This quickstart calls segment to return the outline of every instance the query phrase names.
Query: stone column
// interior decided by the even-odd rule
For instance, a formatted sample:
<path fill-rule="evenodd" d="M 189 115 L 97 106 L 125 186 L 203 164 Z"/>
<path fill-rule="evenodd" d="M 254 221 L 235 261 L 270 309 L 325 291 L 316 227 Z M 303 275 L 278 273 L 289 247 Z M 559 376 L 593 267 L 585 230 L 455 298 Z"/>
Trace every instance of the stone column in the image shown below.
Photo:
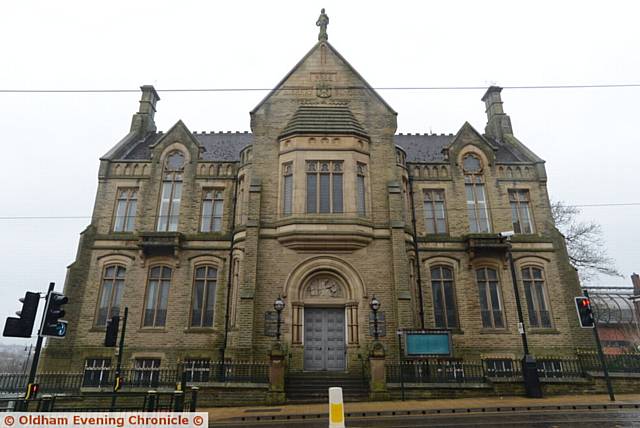
<path fill-rule="evenodd" d="M 268 404 L 281 404 L 286 401 L 285 392 L 285 353 L 281 343 L 277 342 L 272 347 L 270 353 L 269 380 L 269 393 L 267 398 Z"/>
<path fill-rule="evenodd" d="M 386 384 L 385 365 L 385 351 L 383 345 L 379 342 L 374 342 L 369 357 L 370 375 L 369 394 L 370 400 L 389 400 L 389 395 Z"/>

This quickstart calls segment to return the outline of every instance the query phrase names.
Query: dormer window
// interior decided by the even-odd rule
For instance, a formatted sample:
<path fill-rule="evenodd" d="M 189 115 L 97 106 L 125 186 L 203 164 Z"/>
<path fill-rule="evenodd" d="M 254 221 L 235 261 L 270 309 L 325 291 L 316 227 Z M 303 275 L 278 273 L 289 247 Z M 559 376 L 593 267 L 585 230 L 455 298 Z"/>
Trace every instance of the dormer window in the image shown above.
<path fill-rule="evenodd" d="M 185 163 L 184 154 L 179 151 L 173 151 L 166 157 L 164 165 L 160 205 L 157 227 L 157 231 L 167 232 L 168 231 L 177 231 L 182 189 L 182 183 Z"/>

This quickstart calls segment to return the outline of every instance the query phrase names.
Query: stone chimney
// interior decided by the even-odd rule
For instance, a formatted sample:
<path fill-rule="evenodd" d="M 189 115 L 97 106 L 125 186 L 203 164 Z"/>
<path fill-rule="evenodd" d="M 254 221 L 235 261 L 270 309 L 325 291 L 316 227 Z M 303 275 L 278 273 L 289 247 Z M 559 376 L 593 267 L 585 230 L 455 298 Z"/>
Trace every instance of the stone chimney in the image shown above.
<path fill-rule="evenodd" d="M 502 140 L 506 134 L 512 135 L 513 133 L 510 117 L 504 113 L 502 104 L 501 95 L 502 88 L 497 86 L 490 86 L 484 95 L 481 100 L 485 102 L 487 118 L 487 124 L 485 128 L 485 134 L 498 140 Z"/>
<path fill-rule="evenodd" d="M 640 275 L 636 274 L 638 273 L 633 273 L 631 276 L 631 278 L 634 290 L 634 295 L 636 296 L 640 296 Z"/>
<path fill-rule="evenodd" d="M 154 121 L 154 117 L 156 110 L 156 103 L 161 99 L 152 85 L 145 85 L 140 88 L 142 92 L 141 98 L 139 102 L 139 109 L 137 113 L 133 115 L 130 132 L 135 132 L 139 134 L 143 134 L 156 131 L 156 126 Z"/>

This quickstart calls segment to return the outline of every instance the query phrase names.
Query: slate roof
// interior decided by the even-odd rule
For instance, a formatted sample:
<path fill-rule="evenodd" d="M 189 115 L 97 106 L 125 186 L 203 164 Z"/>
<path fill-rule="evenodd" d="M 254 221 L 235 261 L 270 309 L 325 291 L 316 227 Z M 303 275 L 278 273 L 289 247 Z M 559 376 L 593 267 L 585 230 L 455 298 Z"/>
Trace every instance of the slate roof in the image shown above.
<path fill-rule="evenodd" d="M 202 159 L 208 161 L 238 161 L 241 150 L 253 143 L 253 135 L 248 132 L 197 132 L 192 134 L 205 150 L 202 154 Z M 407 154 L 407 162 L 444 162 L 443 148 L 452 142 L 455 137 L 453 134 L 401 134 L 394 136 L 394 143 L 403 148 Z M 324 123 L 318 128 L 315 123 L 316 114 L 320 114 L 327 118 L 325 112 L 315 111 L 309 114 L 308 110 L 304 109 L 298 117 L 294 116 L 282 135 L 302 131 L 310 133 L 317 132 L 325 133 L 330 125 L 332 132 L 366 134 L 364 130 L 353 116 L 350 111 L 332 112 L 330 116 L 333 121 L 331 125 Z M 144 138 L 132 141 L 122 147 L 109 158 L 113 160 L 148 160 L 151 156 L 151 147 L 164 135 L 160 132 L 146 134 Z M 497 149 L 496 156 L 496 161 L 505 163 L 516 162 L 531 162 L 532 160 L 516 146 L 507 142 L 491 141 Z"/>
<path fill-rule="evenodd" d="M 201 156 L 204 161 L 238 161 L 240 158 L 240 152 L 247 146 L 251 145 L 253 141 L 253 137 L 251 133 L 247 132 L 194 132 L 193 135 L 199 143 L 205 149 Z M 151 158 L 151 148 L 164 134 L 160 132 L 146 134 L 144 138 L 131 142 L 112 156 L 112 159 L 125 160 L 147 160 Z"/>
<path fill-rule="evenodd" d="M 348 134 L 361 136 L 367 138 L 367 133 L 348 107 L 343 106 L 300 105 L 279 137 L 284 138 L 296 134 Z"/>

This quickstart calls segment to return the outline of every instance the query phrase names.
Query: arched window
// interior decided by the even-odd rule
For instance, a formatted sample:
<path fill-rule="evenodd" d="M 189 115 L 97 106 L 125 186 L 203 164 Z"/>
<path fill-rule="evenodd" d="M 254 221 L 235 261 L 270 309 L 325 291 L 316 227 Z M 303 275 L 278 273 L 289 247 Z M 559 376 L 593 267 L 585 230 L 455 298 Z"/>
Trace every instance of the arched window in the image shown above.
<path fill-rule="evenodd" d="M 182 184 L 184 169 L 184 155 L 179 151 L 172 151 L 166 158 L 163 173 L 160 207 L 157 226 L 157 231 L 176 231 L 178 227 L 178 223 L 182 189 Z"/>
<path fill-rule="evenodd" d="M 109 265 L 104 267 L 102 278 L 99 302 L 95 322 L 95 326 L 105 326 L 107 322 L 111 317 L 119 315 L 121 301 L 124 288 L 124 281 L 126 269 L 120 265 Z"/>
<path fill-rule="evenodd" d="M 463 170 L 465 178 L 465 185 L 467 204 L 468 218 L 471 232 L 480 233 L 486 233 L 491 232 L 491 228 L 488 210 L 488 204 L 485 191 L 482 163 L 480 159 L 474 154 L 467 154 L 463 160 Z"/>
<path fill-rule="evenodd" d="M 454 284 L 453 273 L 450 267 L 444 266 L 436 266 L 431 269 L 431 279 L 433 298 L 435 325 L 438 328 L 458 328 L 458 322 Z"/>
<path fill-rule="evenodd" d="M 165 326 L 166 320 L 169 290 L 172 274 L 172 269 L 167 266 L 157 266 L 150 268 L 149 273 L 145 301 L 143 323 L 143 327 L 161 327 Z"/>
<path fill-rule="evenodd" d="M 549 304 L 545 286 L 544 273 L 542 269 L 537 267 L 530 266 L 522 268 L 522 277 L 527 301 L 527 305 L 530 327 L 551 328 L 552 326 Z"/>
<path fill-rule="evenodd" d="M 505 326 L 499 280 L 497 271 L 491 268 L 484 267 L 476 270 L 476 278 L 479 290 L 480 304 L 483 328 L 504 328 Z"/>
<path fill-rule="evenodd" d="M 190 327 L 212 327 L 214 318 L 215 297 L 217 281 L 217 268 L 211 265 L 197 266 L 195 270 L 193 289 Z"/>

